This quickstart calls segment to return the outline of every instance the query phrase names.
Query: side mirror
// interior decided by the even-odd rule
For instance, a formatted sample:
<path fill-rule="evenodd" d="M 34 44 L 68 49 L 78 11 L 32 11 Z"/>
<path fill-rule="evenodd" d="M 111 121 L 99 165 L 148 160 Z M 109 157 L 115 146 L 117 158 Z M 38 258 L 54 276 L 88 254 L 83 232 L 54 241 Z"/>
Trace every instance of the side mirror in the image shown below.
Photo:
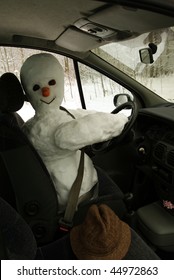
<path fill-rule="evenodd" d="M 128 94 L 117 94 L 116 96 L 115 94 L 113 101 L 114 105 L 116 108 L 121 105 L 129 101 L 132 101 L 133 99 L 133 94 L 132 96 Z"/>
<path fill-rule="evenodd" d="M 155 44 L 151 43 L 149 43 L 148 48 L 144 48 L 139 50 L 140 59 L 142 63 L 147 64 L 152 64 L 154 62 L 153 55 L 154 54 L 155 54 L 157 50 L 157 46 Z"/>

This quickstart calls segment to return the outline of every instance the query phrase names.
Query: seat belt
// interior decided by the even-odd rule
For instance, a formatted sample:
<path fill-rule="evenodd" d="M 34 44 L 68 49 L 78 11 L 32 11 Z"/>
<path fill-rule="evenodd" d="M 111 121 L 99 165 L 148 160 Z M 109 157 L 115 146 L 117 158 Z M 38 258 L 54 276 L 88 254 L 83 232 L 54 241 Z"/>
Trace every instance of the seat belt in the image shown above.
<path fill-rule="evenodd" d="M 81 153 L 79 165 L 77 175 L 75 180 L 73 184 L 69 193 L 67 204 L 64 214 L 64 216 L 60 218 L 59 222 L 60 228 L 60 230 L 65 231 L 69 231 L 69 229 L 71 229 L 73 225 L 73 220 L 75 212 L 76 212 L 79 195 L 83 178 L 84 170 L 84 152 L 82 149 Z"/>
<path fill-rule="evenodd" d="M 65 231 L 65 232 L 72 228 L 73 224 L 73 220 L 75 212 L 76 212 L 79 195 L 83 178 L 84 170 L 84 151 L 85 150 L 81 149 L 81 153 L 77 175 L 74 181 L 70 191 L 69 194 L 66 208 L 64 214 L 64 216 L 60 218 L 59 222 L 60 228 L 61 231 Z M 60 105 L 60 109 L 66 112 L 74 119 L 76 118 L 65 108 L 61 106 Z"/>

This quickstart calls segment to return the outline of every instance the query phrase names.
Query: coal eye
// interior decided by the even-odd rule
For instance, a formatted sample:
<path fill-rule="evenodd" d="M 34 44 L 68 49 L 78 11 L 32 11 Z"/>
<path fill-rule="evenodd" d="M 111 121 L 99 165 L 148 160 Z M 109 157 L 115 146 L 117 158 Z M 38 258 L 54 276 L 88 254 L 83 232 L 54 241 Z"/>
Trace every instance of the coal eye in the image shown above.
<path fill-rule="evenodd" d="M 56 84 L 56 81 L 53 79 L 51 80 L 47 83 L 51 86 Z"/>
<path fill-rule="evenodd" d="M 36 83 L 33 87 L 33 91 L 36 91 L 40 89 L 40 86 L 37 84 Z"/>

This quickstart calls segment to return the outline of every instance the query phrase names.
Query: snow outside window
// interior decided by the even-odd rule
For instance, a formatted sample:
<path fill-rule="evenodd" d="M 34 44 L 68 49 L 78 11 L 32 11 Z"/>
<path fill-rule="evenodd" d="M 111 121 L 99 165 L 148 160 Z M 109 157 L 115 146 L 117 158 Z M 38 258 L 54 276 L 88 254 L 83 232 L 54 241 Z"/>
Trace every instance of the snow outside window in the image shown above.
<path fill-rule="evenodd" d="M 37 53 L 41 53 L 42 51 L 35 50 L 31 49 L 16 48 L 12 47 L 0 47 L 0 75 L 7 72 L 10 72 L 14 73 L 20 80 L 20 70 L 22 65 L 27 58 L 32 55 Z M 53 55 L 57 57 L 57 58 L 61 64 L 64 70 L 65 78 L 65 88 L 63 104 L 62 105 L 67 108 L 81 108 L 81 104 L 75 76 L 73 63 L 72 60 L 64 56 L 53 54 Z M 29 102 L 25 102 L 21 110 L 17 111 L 25 121 L 32 117 L 34 115 L 34 111 L 32 107 Z"/>
<path fill-rule="evenodd" d="M 122 93 L 128 94 L 132 96 L 131 92 L 119 84 L 93 69 L 87 66 L 80 63 L 79 62 L 79 67 L 82 86 L 83 91 L 85 100 L 86 108 L 86 109 L 91 110 L 95 110 L 105 112 L 110 112 L 114 110 L 115 108 L 113 101 L 114 96 L 118 94 L 124 94 Z"/>

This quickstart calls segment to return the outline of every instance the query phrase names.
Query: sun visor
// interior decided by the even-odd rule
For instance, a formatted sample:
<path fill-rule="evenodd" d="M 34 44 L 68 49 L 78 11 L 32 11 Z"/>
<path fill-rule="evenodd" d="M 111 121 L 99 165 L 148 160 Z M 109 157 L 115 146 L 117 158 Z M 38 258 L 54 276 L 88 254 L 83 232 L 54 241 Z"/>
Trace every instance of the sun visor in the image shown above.
<path fill-rule="evenodd" d="M 149 11 L 145 11 L 141 9 L 136 9 L 118 5 L 113 5 L 98 11 L 96 11 L 91 15 L 85 18 L 81 18 L 68 28 L 59 36 L 55 42 L 58 46 L 77 52 L 85 52 L 92 49 L 96 48 L 109 42 L 114 42 L 118 41 L 127 40 L 153 30 L 167 27 L 174 26 L 174 18 L 165 15 L 159 14 Z"/>
<path fill-rule="evenodd" d="M 141 34 L 150 31 L 154 29 L 158 29 L 166 27 L 169 27 L 174 25 L 174 18 L 164 15 L 155 13 L 150 11 L 139 9 L 135 9 L 127 7 L 119 6 L 115 5 L 108 8 L 106 8 L 94 14 L 89 17 L 88 18 L 89 21 L 106 26 L 112 29 L 116 29 L 122 31 L 128 30 L 134 32 Z"/>
<path fill-rule="evenodd" d="M 84 32 L 75 27 L 72 26 L 65 30 L 65 32 L 61 34 L 61 35 L 55 42 L 59 47 L 70 49 L 71 51 L 80 52 L 85 52 L 93 48 L 96 48 L 102 45 L 102 39 Z"/>
<path fill-rule="evenodd" d="M 109 42 L 117 41 L 121 41 L 127 39 L 132 38 L 135 36 L 139 35 L 139 34 L 132 32 L 128 31 L 124 31 L 114 30 L 104 26 L 96 24 L 91 22 L 86 19 L 80 19 L 72 26 L 66 29 L 64 33 L 61 34 L 61 35 L 55 42 L 57 45 L 63 48 L 70 49 L 71 51 L 80 52 L 85 52 L 90 50 L 101 46 Z"/>

